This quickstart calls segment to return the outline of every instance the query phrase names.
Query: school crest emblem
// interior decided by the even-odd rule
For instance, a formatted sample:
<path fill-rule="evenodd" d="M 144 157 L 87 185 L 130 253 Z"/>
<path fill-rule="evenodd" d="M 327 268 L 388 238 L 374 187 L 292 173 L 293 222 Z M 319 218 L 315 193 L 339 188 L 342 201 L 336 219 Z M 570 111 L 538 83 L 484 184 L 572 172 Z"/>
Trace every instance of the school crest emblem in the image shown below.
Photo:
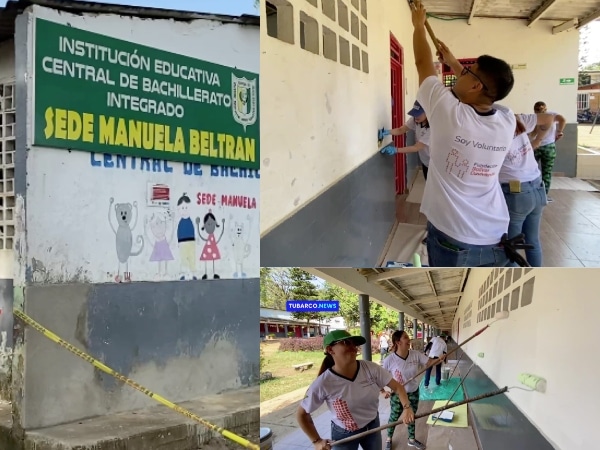
<path fill-rule="evenodd" d="M 243 77 L 239 78 L 232 74 L 232 112 L 235 121 L 243 126 L 245 132 L 247 127 L 254 124 L 257 118 L 257 79 L 249 80 Z"/>

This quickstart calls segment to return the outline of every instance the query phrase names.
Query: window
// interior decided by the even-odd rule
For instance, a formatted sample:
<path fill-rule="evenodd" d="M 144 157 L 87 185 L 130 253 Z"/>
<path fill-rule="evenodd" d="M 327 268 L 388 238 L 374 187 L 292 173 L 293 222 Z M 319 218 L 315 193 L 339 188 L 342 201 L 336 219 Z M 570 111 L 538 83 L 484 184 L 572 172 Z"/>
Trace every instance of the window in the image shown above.
<path fill-rule="evenodd" d="M 15 87 L 14 82 L 0 83 L 0 250 L 9 249 L 13 249 L 15 229 L 14 213 L 15 209 L 14 174 L 15 146 L 15 126 L 16 122 Z"/>
<path fill-rule="evenodd" d="M 589 109 L 589 105 L 590 95 L 589 93 L 578 93 L 577 96 L 577 109 L 578 111 L 582 110 L 586 110 Z"/>

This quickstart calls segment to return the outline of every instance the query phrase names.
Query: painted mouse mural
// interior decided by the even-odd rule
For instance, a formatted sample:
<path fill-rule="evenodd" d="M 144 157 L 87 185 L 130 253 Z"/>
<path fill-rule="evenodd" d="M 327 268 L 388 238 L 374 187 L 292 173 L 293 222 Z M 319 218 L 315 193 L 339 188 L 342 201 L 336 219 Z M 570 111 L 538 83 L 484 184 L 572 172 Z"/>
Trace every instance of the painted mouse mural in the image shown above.
<path fill-rule="evenodd" d="M 124 265 L 124 281 L 132 281 L 131 280 L 131 274 L 129 271 L 129 261 L 130 257 L 140 255 L 144 247 L 144 239 L 142 235 L 136 236 L 136 242 L 141 245 L 138 250 L 133 253 L 133 229 L 136 227 L 139 214 L 138 211 L 137 202 L 129 203 L 118 203 L 114 204 L 114 199 L 111 196 L 108 214 L 108 218 L 110 226 L 116 237 L 115 243 L 118 261 L 118 269 L 114 281 L 119 282 L 123 281 L 121 277 L 121 266 Z M 117 228 L 113 227 L 112 215 L 113 203 L 114 205 L 114 213 L 117 224 Z M 135 209 L 135 219 L 133 219 L 133 209 Z"/>

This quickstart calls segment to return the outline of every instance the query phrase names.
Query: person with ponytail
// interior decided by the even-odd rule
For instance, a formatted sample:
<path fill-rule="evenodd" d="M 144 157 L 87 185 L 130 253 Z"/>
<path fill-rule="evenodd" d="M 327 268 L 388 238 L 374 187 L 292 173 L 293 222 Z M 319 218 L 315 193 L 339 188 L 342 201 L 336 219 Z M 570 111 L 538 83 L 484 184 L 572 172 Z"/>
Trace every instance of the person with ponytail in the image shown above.
<path fill-rule="evenodd" d="M 316 379 L 309 387 L 304 398 L 299 405 L 296 416 L 299 426 L 307 436 L 316 450 L 331 450 L 331 441 L 320 437 L 310 415 L 325 403 L 332 415 L 331 432 L 331 440 L 336 441 L 379 427 L 379 395 L 385 386 L 389 387 L 401 401 L 403 409 L 400 419 L 407 424 L 414 422 L 414 414 L 404 387 L 394 379 L 390 373 L 378 364 L 370 361 L 357 360 L 358 347 L 367 343 L 363 336 L 353 336 L 345 330 L 334 330 L 326 335 L 323 343 L 326 354 Z M 382 433 L 376 432 L 345 444 L 333 446 L 334 450 L 358 450 L 359 446 L 364 450 L 382 450 Z"/>
<path fill-rule="evenodd" d="M 399 384 L 403 385 L 406 381 L 411 379 L 418 373 L 420 365 L 429 367 L 440 362 L 445 356 L 441 358 L 431 359 L 425 354 L 410 349 L 411 340 L 409 336 L 405 331 L 398 330 L 393 333 L 391 338 L 392 342 L 389 356 L 384 360 L 383 368 L 387 370 Z M 419 400 L 419 385 L 417 380 L 412 380 L 404 386 L 407 394 L 412 411 L 416 413 L 418 408 Z M 395 393 L 391 393 L 391 409 L 388 423 L 392 423 L 398 421 L 402 409 L 400 401 Z M 415 423 L 408 423 L 408 445 L 415 448 L 423 450 L 427 447 L 415 438 Z M 392 438 L 396 427 L 391 427 L 386 430 L 388 435 L 385 450 L 392 450 Z M 387 399 L 390 394 L 386 391 L 382 390 Z M 405 404 L 402 398 L 402 404 Z"/>

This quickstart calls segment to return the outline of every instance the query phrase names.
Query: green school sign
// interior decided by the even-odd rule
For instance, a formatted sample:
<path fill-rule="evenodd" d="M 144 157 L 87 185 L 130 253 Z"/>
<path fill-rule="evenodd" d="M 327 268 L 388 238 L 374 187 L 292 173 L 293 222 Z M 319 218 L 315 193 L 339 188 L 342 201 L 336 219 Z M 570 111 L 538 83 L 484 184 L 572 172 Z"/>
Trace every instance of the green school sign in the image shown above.
<path fill-rule="evenodd" d="M 560 78 L 560 85 L 571 85 L 575 84 L 575 78 Z"/>
<path fill-rule="evenodd" d="M 34 120 L 34 145 L 92 152 L 100 152 L 185 162 L 259 169 L 259 75 L 148 47 L 37 18 L 35 23 Z"/>

